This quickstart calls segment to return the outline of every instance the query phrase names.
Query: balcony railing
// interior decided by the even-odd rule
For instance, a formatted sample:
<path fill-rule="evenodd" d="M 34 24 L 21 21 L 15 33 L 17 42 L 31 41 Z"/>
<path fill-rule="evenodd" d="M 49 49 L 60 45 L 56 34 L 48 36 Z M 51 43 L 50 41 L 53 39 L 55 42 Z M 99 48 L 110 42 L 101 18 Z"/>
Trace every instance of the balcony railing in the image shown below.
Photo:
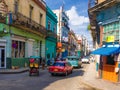
<path fill-rule="evenodd" d="M 88 4 L 88 8 L 94 7 L 97 3 L 97 0 L 89 0 Z"/>
<path fill-rule="evenodd" d="M 4 23 L 6 20 L 6 16 L 3 16 L 0 12 L 0 23 Z"/>
<path fill-rule="evenodd" d="M 33 33 L 37 34 L 41 34 L 46 36 L 46 31 L 45 27 L 41 25 L 29 18 L 20 13 L 18 13 L 14 14 L 16 13 L 12 13 L 12 17 L 13 23 L 11 25 L 22 29 L 25 30 L 26 30 Z M 1 14 L 0 16 L 0 22 L 6 23 L 6 17 L 2 16 Z"/>
<path fill-rule="evenodd" d="M 50 30 L 47 30 L 47 35 L 45 36 L 50 37 L 57 38 L 57 34 L 54 32 Z"/>

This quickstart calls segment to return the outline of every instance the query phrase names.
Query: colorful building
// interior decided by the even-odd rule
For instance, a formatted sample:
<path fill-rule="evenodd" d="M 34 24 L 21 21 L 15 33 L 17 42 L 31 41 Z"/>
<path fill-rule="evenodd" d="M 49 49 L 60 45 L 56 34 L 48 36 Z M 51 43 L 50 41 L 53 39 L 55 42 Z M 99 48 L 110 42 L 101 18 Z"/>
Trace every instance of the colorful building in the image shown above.
<path fill-rule="evenodd" d="M 45 58 L 45 46 L 46 28 L 45 30 L 46 23 L 45 25 L 46 19 L 46 5 L 43 1 L 37 0 L 2 0 L 0 3 L 4 7 L 0 7 L 0 9 L 4 8 L 4 13 L 2 12 L 0 12 L 0 39 L 0 51 L 1 55 L 0 62 L 0 68 L 10 68 L 23 67 L 28 66 L 28 61 L 30 56 L 36 56 L 40 57 Z"/>
<path fill-rule="evenodd" d="M 94 51 L 93 54 L 99 54 L 100 56 L 99 62 L 98 62 L 100 67 L 99 67 L 98 71 L 101 78 L 114 82 L 119 82 L 120 80 L 120 65 L 119 61 L 120 57 L 120 52 L 119 48 L 120 48 L 119 44 L 120 38 L 120 16 L 119 18 L 120 12 L 120 2 L 119 2 L 116 0 L 109 0 L 111 1 L 105 0 L 96 0 L 99 2 L 96 2 L 94 6 L 90 7 L 88 11 L 89 11 L 89 15 L 91 23 L 91 27 L 95 26 L 94 31 L 96 32 L 96 36 L 99 42 L 100 43 L 96 43 L 100 46 L 100 48 Z M 89 0 L 91 1 L 93 0 Z"/>
<path fill-rule="evenodd" d="M 68 54 L 69 56 L 76 55 L 77 55 L 78 47 L 78 45 L 77 40 L 78 40 L 74 32 L 72 31 L 74 30 L 70 30 L 68 36 L 68 44 L 69 42 L 68 49 Z"/>
<path fill-rule="evenodd" d="M 56 48 L 57 40 L 57 17 L 49 7 L 47 5 L 46 10 L 46 28 L 47 32 L 46 41 L 46 60 L 50 60 L 49 59 L 51 60 L 56 57 L 56 50 L 57 46 Z"/>
<path fill-rule="evenodd" d="M 68 56 L 68 34 L 70 30 L 68 22 L 69 20 L 68 16 L 66 14 L 66 12 L 65 12 L 63 7 L 60 7 L 60 9 L 52 11 L 55 13 L 56 13 L 56 14 L 58 18 L 57 31 L 58 38 L 58 42 L 61 42 L 62 44 L 61 52 L 60 52 L 62 57 L 64 58 Z"/>

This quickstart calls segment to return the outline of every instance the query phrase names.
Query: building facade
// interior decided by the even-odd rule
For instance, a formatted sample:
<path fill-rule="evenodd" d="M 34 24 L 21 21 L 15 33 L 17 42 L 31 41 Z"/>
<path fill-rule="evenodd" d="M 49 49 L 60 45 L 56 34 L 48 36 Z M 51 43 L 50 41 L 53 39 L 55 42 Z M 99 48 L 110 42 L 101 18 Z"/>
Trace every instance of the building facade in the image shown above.
<path fill-rule="evenodd" d="M 116 0 L 110 0 L 112 1 L 104 0 L 97 0 L 97 1 L 96 5 L 93 6 L 88 9 L 91 22 L 91 25 L 97 26 L 96 27 L 95 29 L 96 33 L 99 33 L 99 38 L 97 37 L 99 39 L 99 43 L 98 43 L 101 48 L 102 45 L 102 47 L 106 46 L 106 49 L 112 46 L 113 46 L 113 49 L 118 48 L 117 50 L 118 50 L 118 51 L 117 51 L 113 50 L 111 54 L 107 55 L 102 55 L 103 53 L 99 52 L 98 54 L 100 53 L 100 57 L 99 64 L 100 65 L 99 72 L 101 78 L 115 82 L 116 82 L 120 81 L 119 75 L 120 76 L 119 72 L 120 70 L 119 55 L 119 46 L 120 48 L 119 44 L 120 42 L 119 43 L 120 37 L 120 22 L 119 24 L 120 20 L 119 16 L 120 14 L 120 2 Z M 103 48 L 100 49 L 104 52 Z M 93 16 L 93 12 L 95 16 L 94 18 Z M 117 46 L 118 44 L 118 47 L 115 46 Z"/>
<path fill-rule="evenodd" d="M 73 55 L 77 55 L 78 45 L 77 40 L 78 40 L 74 32 L 72 31 L 74 30 L 70 30 L 68 40 L 69 45 L 68 46 L 68 54 L 69 56 Z"/>
<path fill-rule="evenodd" d="M 2 57 L 2 59 L 0 61 L 0 68 L 11 68 L 28 66 L 28 60 L 30 56 L 36 56 L 40 57 L 45 58 L 45 43 L 46 31 L 45 27 L 46 23 L 46 6 L 44 2 L 39 0 L 1 0 L 0 4 L 2 4 L 5 10 L 5 12 L 0 12 L 0 31 L 2 32 L 0 35 L 0 52 L 2 53 L 0 57 Z"/>
<path fill-rule="evenodd" d="M 46 60 L 50 60 L 49 59 L 51 60 L 56 57 L 56 50 L 57 46 L 56 48 L 57 40 L 57 17 L 49 7 L 47 5 L 46 10 L 46 28 L 47 32 L 46 41 Z"/>
<path fill-rule="evenodd" d="M 64 58 L 68 55 L 68 34 L 70 30 L 68 23 L 69 19 L 65 12 L 63 7 L 59 7 L 61 8 L 58 10 L 54 10 L 54 14 L 55 12 L 58 18 L 57 31 L 58 38 L 58 42 L 61 42 L 62 44 L 61 56 Z"/>

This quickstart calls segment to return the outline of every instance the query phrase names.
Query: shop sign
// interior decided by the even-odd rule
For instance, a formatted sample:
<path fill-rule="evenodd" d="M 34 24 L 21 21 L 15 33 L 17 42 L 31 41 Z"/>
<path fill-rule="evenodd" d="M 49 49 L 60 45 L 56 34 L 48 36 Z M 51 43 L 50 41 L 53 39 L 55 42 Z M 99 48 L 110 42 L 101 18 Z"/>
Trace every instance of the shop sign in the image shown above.
<path fill-rule="evenodd" d="M 60 42 L 58 42 L 57 45 L 58 48 L 62 47 L 62 43 Z"/>
<path fill-rule="evenodd" d="M 62 48 L 62 52 L 65 52 L 65 50 L 66 49 Z"/>
<path fill-rule="evenodd" d="M 114 42 L 114 36 L 109 36 L 106 38 L 106 42 Z"/>

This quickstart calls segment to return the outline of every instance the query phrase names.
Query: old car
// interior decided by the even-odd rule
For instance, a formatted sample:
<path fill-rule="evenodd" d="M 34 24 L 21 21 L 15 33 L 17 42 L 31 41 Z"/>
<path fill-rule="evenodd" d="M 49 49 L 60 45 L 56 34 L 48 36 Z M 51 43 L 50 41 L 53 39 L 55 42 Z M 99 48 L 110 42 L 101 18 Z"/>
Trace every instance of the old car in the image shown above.
<path fill-rule="evenodd" d="M 48 67 L 49 74 L 50 72 L 52 76 L 55 75 L 60 74 L 64 74 L 66 76 L 70 73 L 72 73 L 73 68 L 69 62 L 63 61 L 56 61 L 53 65 Z"/>
<path fill-rule="evenodd" d="M 79 69 L 82 65 L 82 62 L 80 58 L 77 56 L 67 56 L 67 61 L 74 67 L 78 67 Z"/>
<path fill-rule="evenodd" d="M 80 60 L 82 60 L 82 63 L 90 63 L 90 60 L 88 56 L 84 57 Z"/>

